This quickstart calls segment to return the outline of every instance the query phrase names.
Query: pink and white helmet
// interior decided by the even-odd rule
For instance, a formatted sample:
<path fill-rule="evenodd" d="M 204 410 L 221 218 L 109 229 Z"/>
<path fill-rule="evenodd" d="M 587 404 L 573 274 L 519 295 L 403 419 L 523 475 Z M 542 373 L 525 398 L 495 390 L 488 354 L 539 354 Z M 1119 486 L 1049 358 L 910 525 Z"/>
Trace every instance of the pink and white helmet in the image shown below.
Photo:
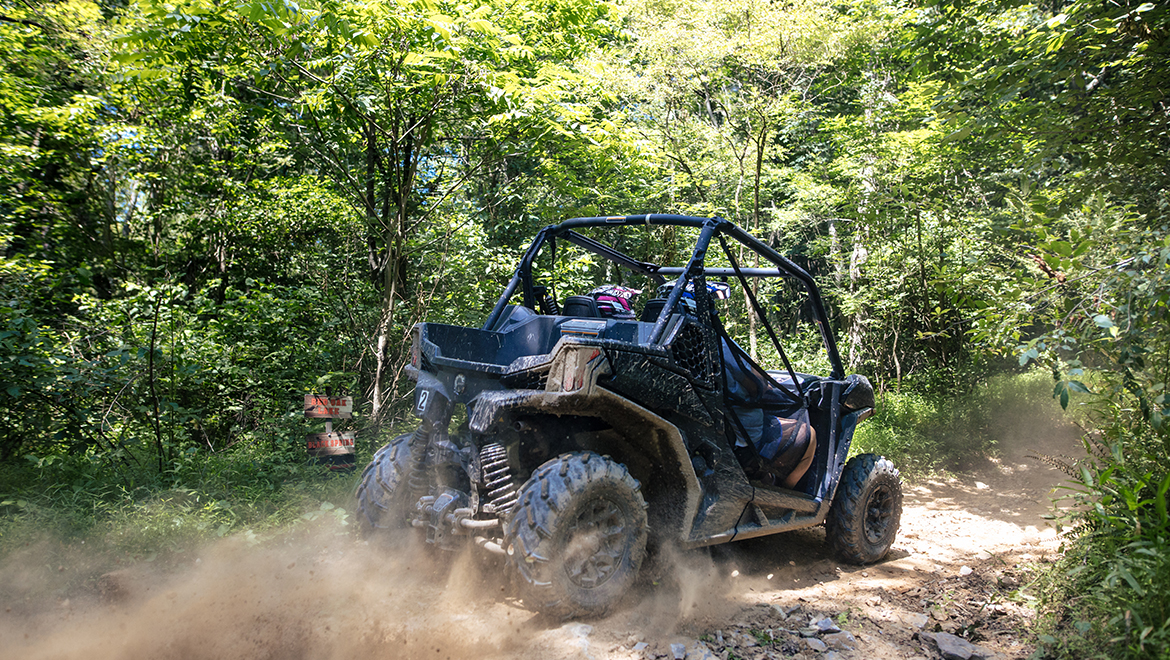
<path fill-rule="evenodd" d="M 625 320 L 634 320 L 635 316 L 632 304 L 632 298 L 643 291 L 615 285 L 604 285 L 594 289 L 588 294 L 597 300 L 599 312 L 602 316 Z"/>

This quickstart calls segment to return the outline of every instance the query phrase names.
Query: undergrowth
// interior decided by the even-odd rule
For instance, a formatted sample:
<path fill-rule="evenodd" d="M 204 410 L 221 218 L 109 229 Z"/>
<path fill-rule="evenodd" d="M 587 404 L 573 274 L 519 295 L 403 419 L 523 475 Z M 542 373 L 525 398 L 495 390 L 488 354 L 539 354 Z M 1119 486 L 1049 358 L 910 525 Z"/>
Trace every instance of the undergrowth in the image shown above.
<path fill-rule="evenodd" d="M 190 451 L 178 457 L 164 474 L 136 464 L 113 464 L 92 455 L 55 457 L 51 460 L 30 458 L 0 465 L 0 561 L 17 549 L 29 547 L 48 539 L 68 546 L 82 543 L 114 564 L 175 553 L 221 537 L 239 534 L 250 540 L 326 513 L 346 525 L 356 474 L 333 473 L 290 452 L 274 452 L 254 446 L 235 451 L 206 452 Z"/>
<path fill-rule="evenodd" d="M 1123 659 L 1170 658 L 1170 520 L 1167 497 L 1170 487 L 1170 476 L 1165 465 L 1166 447 L 1152 428 L 1116 409 L 1110 415 L 1115 422 L 1084 438 L 1087 456 L 1076 462 L 1049 459 L 1050 464 L 1064 471 L 1075 486 L 1070 489 L 1071 513 L 1062 518 L 1066 540 L 1063 556 L 1041 580 L 1045 619 L 1037 657 Z"/>
<path fill-rule="evenodd" d="M 903 473 L 922 475 L 942 469 L 956 468 L 981 457 L 997 455 L 1000 447 L 1013 442 L 1030 443 L 1036 437 L 1060 424 L 1065 414 L 1052 396 L 1052 379 L 1049 373 L 1037 369 L 1021 373 L 1008 373 L 992 376 L 976 386 L 970 393 L 954 398 L 910 392 L 886 392 L 879 394 L 875 413 L 857 428 L 851 449 L 851 454 L 876 453 L 891 459 Z"/>

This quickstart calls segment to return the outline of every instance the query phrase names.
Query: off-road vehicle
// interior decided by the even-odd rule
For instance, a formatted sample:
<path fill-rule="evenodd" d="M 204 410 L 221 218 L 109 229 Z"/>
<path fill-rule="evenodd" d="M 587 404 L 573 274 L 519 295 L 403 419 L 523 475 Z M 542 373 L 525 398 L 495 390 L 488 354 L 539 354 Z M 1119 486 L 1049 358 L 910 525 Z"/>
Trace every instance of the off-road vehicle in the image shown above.
<path fill-rule="evenodd" d="M 845 374 L 820 293 L 810 273 L 726 219 L 654 214 L 572 219 L 539 231 L 481 329 L 424 322 L 413 328 L 410 373 L 417 382 L 413 403 L 419 426 L 380 449 L 364 471 L 357 492 L 360 523 L 370 531 L 420 535 L 437 552 L 475 545 L 499 556 L 515 578 L 525 606 L 557 616 L 597 616 L 614 608 L 635 581 L 646 556 L 671 543 L 685 550 L 825 524 L 830 545 L 848 562 L 871 563 L 887 554 L 899 526 L 903 493 L 896 468 L 882 456 L 862 455 L 846 460 L 855 427 L 873 411 L 874 393 L 865 377 Z M 773 318 L 795 328 L 803 324 L 823 347 L 827 376 L 795 372 L 780 342 Z M 728 332 L 744 321 L 724 318 L 732 303 L 756 315 L 784 369 L 770 372 L 759 366 Z M 660 295 L 639 306 L 628 299 L 637 290 L 615 286 L 558 300 L 556 295 L 582 277 L 582 264 L 625 285 L 655 286 Z M 662 264 L 631 257 L 648 246 L 690 240 L 681 264 Z M 801 294 L 802 303 L 786 301 L 784 292 Z"/>

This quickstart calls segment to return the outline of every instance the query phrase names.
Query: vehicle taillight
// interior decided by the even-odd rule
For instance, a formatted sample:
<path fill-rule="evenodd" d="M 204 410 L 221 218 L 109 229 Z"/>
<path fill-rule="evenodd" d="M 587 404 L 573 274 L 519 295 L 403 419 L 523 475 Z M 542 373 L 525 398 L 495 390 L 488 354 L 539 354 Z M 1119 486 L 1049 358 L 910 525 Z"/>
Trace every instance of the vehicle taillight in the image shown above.
<path fill-rule="evenodd" d="M 421 353 L 419 333 L 417 328 L 411 330 L 411 341 L 410 362 L 411 366 L 417 369 L 420 367 L 421 360 L 420 351 Z"/>

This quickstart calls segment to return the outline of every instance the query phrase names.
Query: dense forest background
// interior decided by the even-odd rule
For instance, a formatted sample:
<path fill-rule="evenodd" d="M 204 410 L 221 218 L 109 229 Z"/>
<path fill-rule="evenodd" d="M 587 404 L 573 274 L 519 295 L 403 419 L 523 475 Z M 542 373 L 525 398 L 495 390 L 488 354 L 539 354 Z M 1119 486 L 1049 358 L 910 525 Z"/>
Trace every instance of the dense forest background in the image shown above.
<path fill-rule="evenodd" d="M 360 410 L 359 451 L 376 448 L 406 416 L 404 364 L 409 328 L 420 319 L 479 325 L 535 229 L 572 216 L 653 212 L 724 216 L 748 228 L 812 271 L 825 290 L 848 369 L 868 375 L 885 397 L 944 415 L 994 376 L 1037 365 L 1052 374 L 1053 397 L 1087 407 L 1087 458 L 1067 468 L 1085 490 L 1052 601 L 1051 655 L 1165 656 L 1170 645 L 1170 480 L 1165 383 L 1170 372 L 1170 166 L 1170 19 L 1163 1 L 883 0 L 633 0 L 385 1 L 0 0 L 0 496 L 8 524 L 85 503 L 70 525 L 145 502 L 164 488 L 204 489 L 206 516 L 222 534 L 241 515 L 225 503 L 233 497 L 254 507 L 305 473 L 300 395 L 311 391 L 353 394 Z M 881 425 L 891 443 L 914 441 L 917 457 L 931 456 L 927 429 L 900 430 L 892 404 Z M 669 257 L 684 246 L 665 232 L 644 250 Z M 792 339 L 797 358 L 815 362 L 816 346 L 798 333 Z M 733 330 L 768 361 L 751 322 Z M 601 283 L 601 267 L 582 262 L 580 279 Z"/>

